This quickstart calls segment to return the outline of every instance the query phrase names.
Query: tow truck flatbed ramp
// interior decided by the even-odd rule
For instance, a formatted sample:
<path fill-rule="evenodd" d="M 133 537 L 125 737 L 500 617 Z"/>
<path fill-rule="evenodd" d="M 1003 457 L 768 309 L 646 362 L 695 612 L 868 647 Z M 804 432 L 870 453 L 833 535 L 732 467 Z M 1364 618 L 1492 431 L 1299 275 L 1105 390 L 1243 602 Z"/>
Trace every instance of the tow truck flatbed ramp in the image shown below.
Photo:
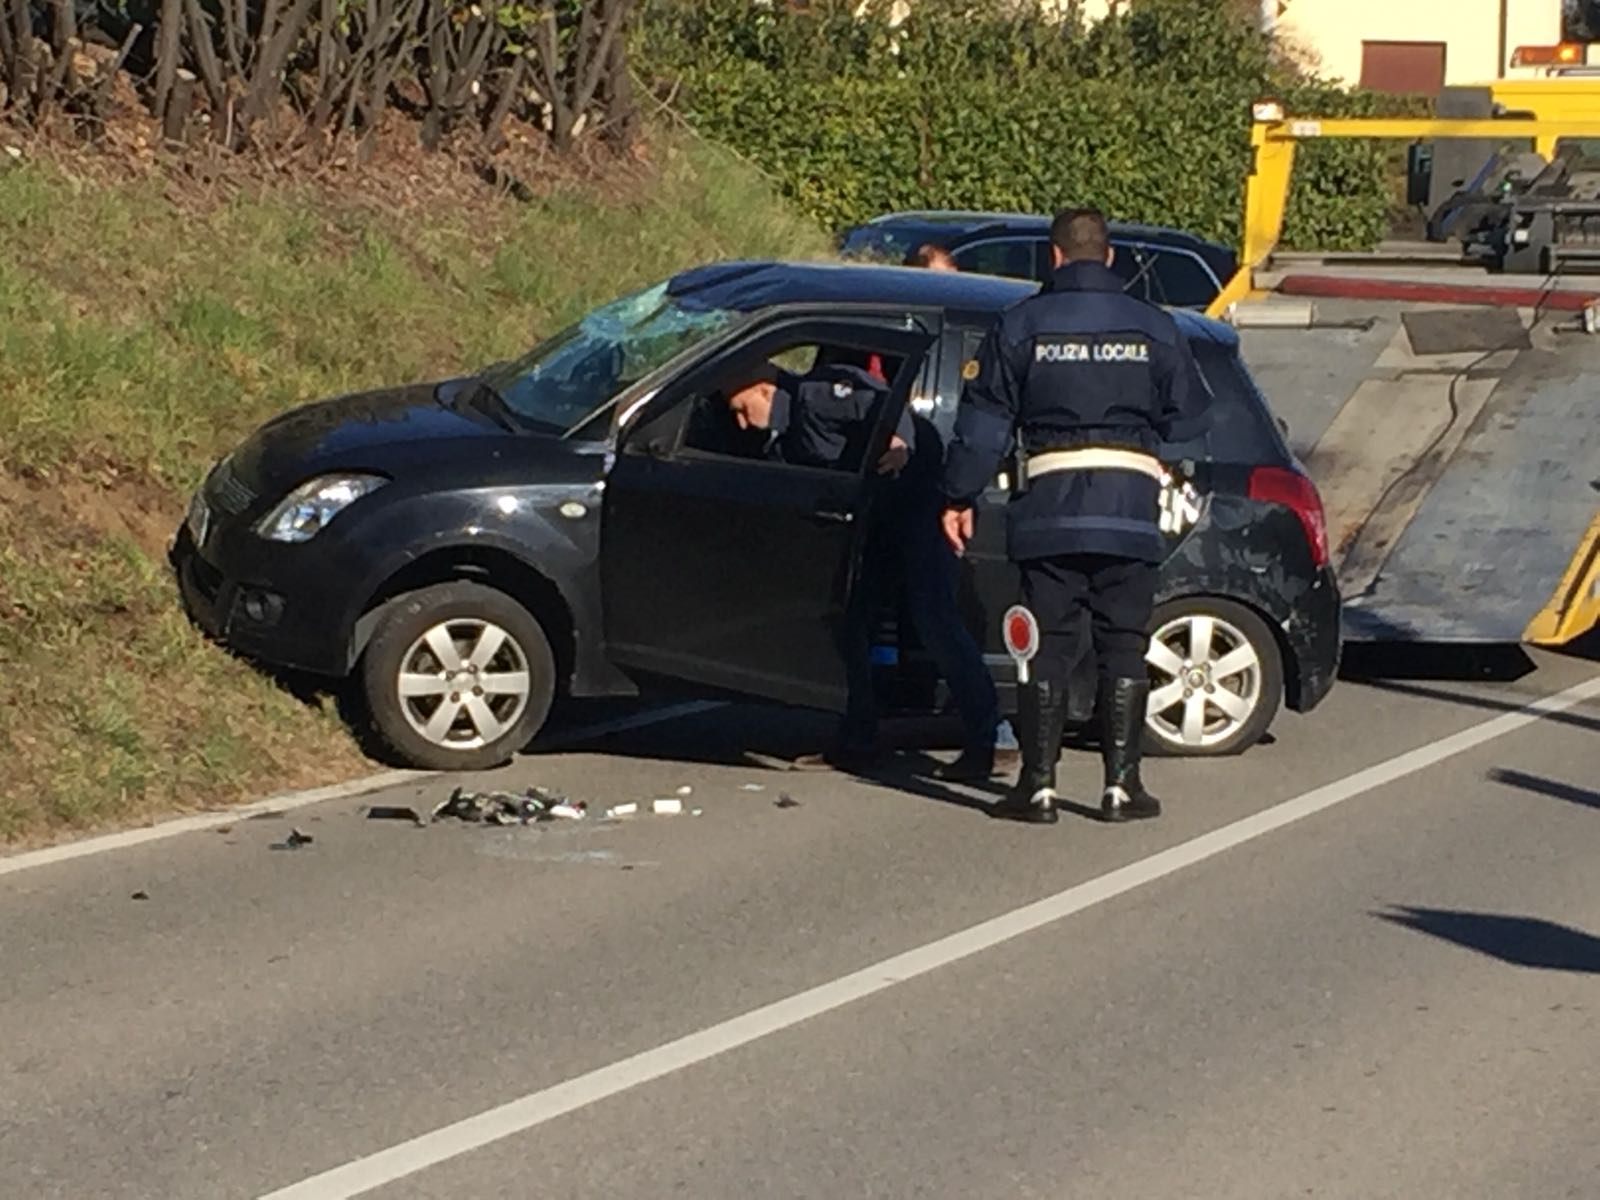
<path fill-rule="evenodd" d="M 1451 271 L 1398 277 L 1393 266 L 1365 271 L 1353 264 L 1299 267 L 1264 282 L 1275 292 L 1240 310 L 1244 355 L 1324 498 L 1333 555 L 1345 598 L 1345 635 L 1350 641 L 1565 642 L 1594 625 L 1600 600 L 1600 337 L 1582 333 L 1582 311 L 1595 289 L 1561 279 L 1541 288 L 1505 289 L 1478 272 L 1474 289 Z M 1310 305 L 1311 327 L 1263 327 L 1263 314 L 1304 312 Z"/>

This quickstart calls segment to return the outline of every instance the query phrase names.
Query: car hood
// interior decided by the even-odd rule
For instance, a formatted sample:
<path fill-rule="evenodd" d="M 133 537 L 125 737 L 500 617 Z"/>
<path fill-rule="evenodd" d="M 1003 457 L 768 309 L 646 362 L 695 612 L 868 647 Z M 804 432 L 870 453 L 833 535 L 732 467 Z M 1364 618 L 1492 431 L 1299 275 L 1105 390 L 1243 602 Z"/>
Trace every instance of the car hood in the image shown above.
<path fill-rule="evenodd" d="M 314 476 L 339 471 L 371 471 L 397 478 L 447 473 L 457 486 L 491 485 L 512 477 L 522 482 L 577 482 L 598 477 L 594 443 L 577 443 L 525 429 L 513 429 L 457 400 L 472 380 L 458 379 L 344 396 L 297 408 L 263 425 L 229 456 L 235 477 L 262 496 L 283 492 Z"/>

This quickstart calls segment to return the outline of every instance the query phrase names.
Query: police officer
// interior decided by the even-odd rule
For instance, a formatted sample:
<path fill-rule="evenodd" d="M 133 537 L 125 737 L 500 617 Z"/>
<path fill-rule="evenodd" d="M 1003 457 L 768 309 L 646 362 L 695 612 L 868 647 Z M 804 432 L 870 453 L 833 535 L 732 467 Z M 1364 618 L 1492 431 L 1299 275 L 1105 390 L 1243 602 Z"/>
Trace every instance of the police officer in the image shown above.
<path fill-rule="evenodd" d="M 992 678 L 956 604 L 956 562 L 940 533 L 942 447 L 935 431 L 906 411 L 876 467 L 877 474 L 897 476 L 895 483 L 880 494 L 859 580 L 851 596 L 841 637 L 850 695 L 836 746 L 824 755 L 803 757 L 797 765 L 871 769 L 887 757 L 878 741 L 878 712 L 871 661 L 872 622 L 880 605 L 903 594 L 921 640 L 948 683 L 967 730 L 961 757 L 935 771 L 941 779 L 987 780 L 995 771 L 999 705 Z M 765 456 L 800 465 L 835 467 L 861 462 L 889 390 L 881 379 L 860 368 L 835 362 L 798 377 L 763 364 L 747 369 L 726 395 L 729 408 L 740 430 L 765 430 Z"/>
<path fill-rule="evenodd" d="M 959 554 L 973 535 L 975 503 L 1014 444 L 1020 479 L 1007 511 L 1008 555 L 1020 566 L 1024 599 L 1040 626 L 1040 645 L 1026 685 L 1020 685 L 1018 724 L 1024 763 L 1016 786 L 996 814 L 1045 824 L 1056 821 L 1056 771 L 1067 712 L 1067 688 L 1084 654 L 1096 653 L 1102 696 L 1103 817 L 1113 821 L 1153 818 L 1162 810 L 1140 781 L 1140 742 L 1150 688 L 1145 663 L 1157 572 L 1165 551 L 1158 510 L 1163 469 L 1154 454 L 1161 443 L 1197 436 L 1207 421 L 1209 395 L 1195 374 L 1191 353 L 1174 320 L 1160 309 L 1123 293 L 1102 213 L 1085 208 L 1060 213 L 1051 226 L 1054 276 L 1041 292 L 1006 311 L 979 350 L 975 374 L 964 391 L 945 471 L 945 534 Z"/>

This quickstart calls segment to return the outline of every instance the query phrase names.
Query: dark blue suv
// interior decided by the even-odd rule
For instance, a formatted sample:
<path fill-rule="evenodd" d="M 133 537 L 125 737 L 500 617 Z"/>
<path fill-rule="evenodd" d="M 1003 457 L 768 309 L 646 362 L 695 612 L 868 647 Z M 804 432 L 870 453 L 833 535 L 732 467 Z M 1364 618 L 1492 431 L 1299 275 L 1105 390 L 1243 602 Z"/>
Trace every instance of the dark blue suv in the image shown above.
<path fill-rule="evenodd" d="M 846 231 L 839 239 L 839 251 L 846 257 L 902 263 L 910 253 L 928 243 L 950 251 L 962 272 L 1046 282 L 1052 273 L 1049 240 L 1050 218 L 1036 215 L 949 211 L 910 211 L 883 215 Z M 1175 229 L 1126 223 L 1111 223 L 1111 234 L 1117 257 L 1112 267 L 1128 282 L 1129 290 L 1142 299 L 1164 306 L 1202 310 L 1209 306 L 1238 269 L 1237 257 L 1231 249 Z"/>

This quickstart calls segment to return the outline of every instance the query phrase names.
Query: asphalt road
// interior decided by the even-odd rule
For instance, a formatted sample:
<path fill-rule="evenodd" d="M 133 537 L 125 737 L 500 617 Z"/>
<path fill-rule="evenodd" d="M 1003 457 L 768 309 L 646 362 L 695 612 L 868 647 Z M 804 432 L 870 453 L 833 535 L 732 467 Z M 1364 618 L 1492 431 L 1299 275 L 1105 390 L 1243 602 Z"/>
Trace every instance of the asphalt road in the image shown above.
<path fill-rule="evenodd" d="M 1600 1196 L 1600 669 L 1592 661 L 1545 657 L 1513 681 L 1409 680 L 1342 684 L 1318 714 L 1281 717 L 1274 742 L 1233 761 L 1152 763 L 1147 774 L 1170 808 L 1162 822 L 1120 829 L 1073 817 L 1043 830 L 987 820 L 980 791 L 769 770 L 740 759 L 746 746 L 779 754 L 806 748 L 819 724 L 796 714 L 724 707 L 520 761 L 486 782 L 556 786 L 599 807 L 690 787 L 701 814 L 513 829 L 368 821 L 367 804 L 435 801 L 454 781 L 436 781 L 0 875 L 0 1197 L 295 1198 L 368 1194 L 390 1200 L 514 1197 L 844 1197 L 1548 1198 Z M 1071 752 L 1064 781 L 1090 800 L 1097 764 Z M 1561 710 L 1536 719 L 1508 715 L 1557 693 Z M 316 839 L 299 850 L 273 850 L 293 824 Z"/>

